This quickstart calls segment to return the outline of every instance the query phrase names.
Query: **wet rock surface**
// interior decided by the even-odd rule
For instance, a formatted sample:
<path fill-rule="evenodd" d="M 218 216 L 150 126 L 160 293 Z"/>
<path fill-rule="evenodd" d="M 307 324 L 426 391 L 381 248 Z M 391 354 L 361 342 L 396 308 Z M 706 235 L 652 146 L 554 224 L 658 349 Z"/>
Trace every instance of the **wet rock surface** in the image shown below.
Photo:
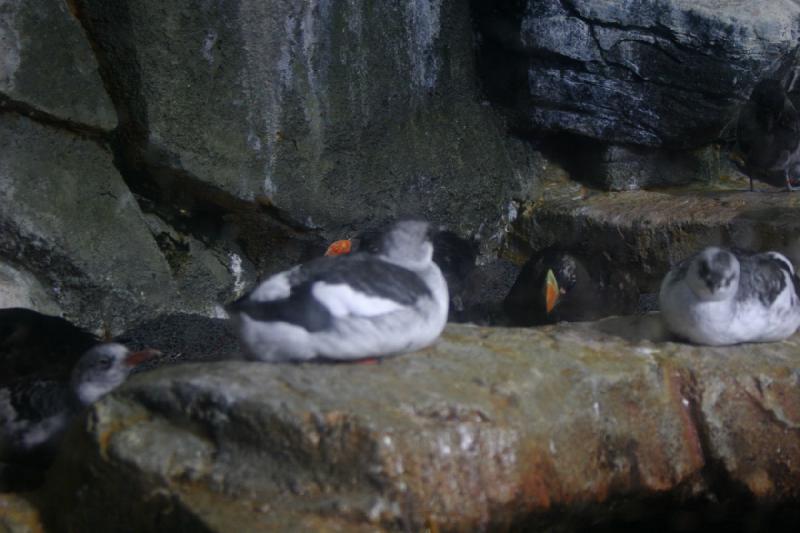
<path fill-rule="evenodd" d="M 481 34 L 481 76 L 492 99 L 508 108 L 516 129 L 573 133 L 612 143 L 627 143 L 652 147 L 695 148 L 714 141 L 734 116 L 736 107 L 746 99 L 758 79 L 775 74 L 780 68 L 797 63 L 794 54 L 800 27 L 800 6 L 788 0 L 765 3 L 711 0 L 693 1 L 678 0 L 603 2 L 593 0 L 491 1 L 472 1 Z"/>
<path fill-rule="evenodd" d="M 212 203 L 260 198 L 302 228 L 341 232 L 357 223 L 379 223 L 396 216 L 412 214 L 455 226 L 460 231 L 473 231 L 483 223 L 495 228 L 505 203 L 522 187 L 522 176 L 529 177 L 523 144 L 511 151 L 492 109 L 479 105 L 474 78 L 474 57 L 468 4 L 450 0 L 406 3 L 399 7 L 370 2 L 296 4 L 251 2 L 197 6 L 192 2 L 164 3 L 138 0 L 111 5 L 77 1 L 78 13 L 98 54 L 104 78 L 121 113 L 120 163 L 162 191 L 178 186 L 191 199 L 193 182 L 205 183 Z M 514 159 L 517 152 L 523 156 L 519 166 Z"/>
<path fill-rule="evenodd" d="M 678 502 L 690 498 L 721 498 L 730 492 L 755 503 L 795 501 L 800 495 L 799 389 L 800 339 L 796 336 L 780 343 L 707 348 L 666 341 L 656 314 L 638 318 L 526 329 L 485 328 L 451 324 L 434 347 L 375 365 L 272 365 L 232 361 L 168 367 L 134 377 L 125 386 L 92 407 L 79 427 L 75 428 L 45 487 L 46 515 L 66 529 L 130 529 L 150 531 L 179 527 L 208 531 L 254 530 L 260 528 L 347 530 L 412 529 L 472 530 L 538 524 L 562 513 L 575 517 L 593 506 L 670 495 Z"/>

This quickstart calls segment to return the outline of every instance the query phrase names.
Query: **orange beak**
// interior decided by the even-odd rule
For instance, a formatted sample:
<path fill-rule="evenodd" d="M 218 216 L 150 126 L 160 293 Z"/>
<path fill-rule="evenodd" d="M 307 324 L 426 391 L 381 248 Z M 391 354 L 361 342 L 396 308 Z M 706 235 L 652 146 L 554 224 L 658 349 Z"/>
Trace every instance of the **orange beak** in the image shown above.
<path fill-rule="evenodd" d="M 352 244 L 350 239 L 344 239 L 342 240 L 338 240 L 332 243 L 327 249 L 324 255 L 327 256 L 336 256 L 348 254 L 351 252 Z"/>
<path fill-rule="evenodd" d="M 555 277 L 552 270 L 548 270 L 546 278 L 545 292 L 546 300 L 546 312 L 549 314 L 555 306 L 560 296 L 560 291 Z"/>
<path fill-rule="evenodd" d="M 161 354 L 161 352 L 157 350 L 153 349 L 145 349 L 145 350 L 129 353 L 125 359 L 125 364 L 129 366 L 133 367 L 150 359 L 156 356 Z"/>

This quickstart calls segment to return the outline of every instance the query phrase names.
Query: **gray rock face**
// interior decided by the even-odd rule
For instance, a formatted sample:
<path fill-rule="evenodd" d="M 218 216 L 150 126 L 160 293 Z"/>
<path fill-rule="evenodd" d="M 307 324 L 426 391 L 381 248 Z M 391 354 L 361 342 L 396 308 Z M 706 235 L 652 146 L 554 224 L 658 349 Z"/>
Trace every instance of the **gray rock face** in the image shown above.
<path fill-rule="evenodd" d="M 770 2 L 695 0 L 620 1 L 614 2 L 593 0 L 473 1 L 482 34 L 482 78 L 492 98 L 510 108 L 517 129 L 568 132 L 616 143 L 627 143 L 656 147 L 696 148 L 714 140 L 735 114 L 735 107 L 747 98 L 757 79 L 773 74 L 786 62 L 795 63 L 794 52 L 800 31 L 800 7 L 795 1 L 785 0 Z"/>
<path fill-rule="evenodd" d="M 1 0 L 0 5 L 0 105 L 15 107 L 49 115 L 53 118 L 77 125 L 106 130 L 112 130 L 117 124 L 116 112 L 99 76 L 97 62 L 79 23 L 69 11 L 70 3 L 47 0 Z"/>
<path fill-rule="evenodd" d="M 0 261 L 0 308 L 19 307 L 34 309 L 46 314 L 57 315 L 61 314 L 61 310 L 55 302 L 55 295 L 48 290 L 32 275 L 26 271 L 15 268 L 9 264 Z"/>
<path fill-rule="evenodd" d="M 196 178 L 242 200 L 260 197 L 302 226 L 340 231 L 343 226 L 413 214 L 471 231 L 484 222 L 496 223 L 505 204 L 522 181 L 510 159 L 492 111 L 477 104 L 469 8 L 462 1 L 438 0 L 392 4 L 371 1 L 294 3 L 245 1 L 232 3 L 160 2 L 132 0 L 112 3 L 78 2 L 79 15 L 102 58 L 105 79 L 122 114 L 125 164 L 130 168 Z"/>
<path fill-rule="evenodd" d="M 52 295 L 67 317 L 83 326 L 98 330 L 104 323 L 113 330 L 171 305 L 176 290 L 168 266 L 143 221 L 138 206 L 111 163 L 111 156 L 96 144 L 73 134 L 37 124 L 13 114 L 2 114 L 0 121 L 0 256 L 34 276 Z"/>
<path fill-rule="evenodd" d="M 65 528 L 159 530 L 190 526 L 202 531 L 389 529 L 483 530 L 518 525 L 556 508 L 569 512 L 629 495 L 687 494 L 708 495 L 720 474 L 758 500 L 786 498 L 800 490 L 800 444 L 796 437 L 800 399 L 796 389 L 800 364 L 796 337 L 780 343 L 708 349 L 669 342 L 644 319 L 659 323 L 656 315 L 633 321 L 610 321 L 528 329 L 490 329 L 450 324 L 434 347 L 375 365 L 273 365 L 239 362 L 182 365 L 136 376 L 122 388 L 93 406 L 81 428 L 77 426 L 48 486 L 50 513 Z"/>

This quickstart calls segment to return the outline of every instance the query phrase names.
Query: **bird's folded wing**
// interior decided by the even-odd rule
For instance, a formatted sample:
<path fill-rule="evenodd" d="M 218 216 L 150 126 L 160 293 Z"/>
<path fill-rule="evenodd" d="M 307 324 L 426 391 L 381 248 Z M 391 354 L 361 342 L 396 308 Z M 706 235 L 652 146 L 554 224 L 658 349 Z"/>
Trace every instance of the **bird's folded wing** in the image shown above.
<path fill-rule="evenodd" d="M 372 294 L 363 293 L 346 284 L 330 284 L 323 282 L 318 282 L 313 285 L 312 292 L 314 296 L 321 304 L 325 306 L 332 315 L 338 318 L 350 316 L 367 317 L 373 317 L 396 311 L 408 307 L 402 303 L 392 299 Z"/>

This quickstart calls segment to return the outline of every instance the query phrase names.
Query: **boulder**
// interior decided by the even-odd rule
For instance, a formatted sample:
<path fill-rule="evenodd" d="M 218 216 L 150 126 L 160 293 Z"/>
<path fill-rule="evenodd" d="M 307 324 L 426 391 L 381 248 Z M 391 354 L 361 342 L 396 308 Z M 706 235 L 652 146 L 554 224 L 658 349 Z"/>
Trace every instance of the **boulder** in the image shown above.
<path fill-rule="evenodd" d="M 592 0 L 472 1 L 481 35 L 480 73 L 489 96 L 508 109 L 514 128 L 524 131 L 567 132 L 611 143 L 623 143 L 653 147 L 698 148 L 716 140 L 723 129 L 735 120 L 736 112 L 759 79 L 785 72 L 797 64 L 796 51 L 800 28 L 800 5 L 790 0 L 767 2 L 704 0 L 627 0 L 616 2 Z"/>
<path fill-rule="evenodd" d="M 54 2 L 50 0 L 7 0 L 2 3 L 0 22 L 0 106 L 60 123 L 65 128 L 106 132 L 115 128 L 117 121 L 116 112 L 99 75 L 97 61 L 80 24 L 70 12 L 70 2 Z"/>
<path fill-rule="evenodd" d="M 23 267 L 47 289 L 66 317 L 79 325 L 93 330 L 108 329 L 118 331 L 126 324 L 140 320 L 172 305 L 177 293 L 168 265 L 145 224 L 136 202 L 112 164 L 111 155 L 96 143 L 64 130 L 40 124 L 15 114 L 0 114 L 0 230 L 0 257 Z"/>
<path fill-rule="evenodd" d="M 700 347 L 667 341 L 656 314 L 634 319 L 615 318 L 597 323 L 565 324 L 529 329 L 488 328 L 450 324 L 434 347 L 372 365 L 326 364 L 269 364 L 235 361 L 184 364 L 140 374 L 92 407 L 70 434 L 43 493 L 44 513 L 66 530 L 111 530 L 162 531 L 180 528 L 205 531 L 298 530 L 481 530 L 531 526 L 554 517 L 578 516 L 593 506 L 671 496 L 678 502 L 690 497 L 722 500 L 732 493 L 759 502 L 787 502 L 800 495 L 800 450 L 799 335 L 779 343 L 718 348 Z"/>
<path fill-rule="evenodd" d="M 454 0 L 433 0 L 396 5 L 360 0 L 354 2 L 270 3 L 248 0 L 234 3 L 158 2 L 147 0 L 103 3 L 77 1 L 78 14 L 100 58 L 103 74 L 121 117 L 121 135 L 118 146 L 124 172 L 153 183 L 155 189 L 177 188 L 189 200 L 203 188 L 212 204 L 259 200 L 301 229 L 325 229 L 327 238 L 406 214 L 448 224 L 464 235 L 486 224 L 487 232 L 497 228 L 503 208 L 533 175 L 524 160 L 525 148 L 506 146 L 502 126 L 491 108 L 479 104 L 475 80 L 473 42 L 468 5 Z"/>

